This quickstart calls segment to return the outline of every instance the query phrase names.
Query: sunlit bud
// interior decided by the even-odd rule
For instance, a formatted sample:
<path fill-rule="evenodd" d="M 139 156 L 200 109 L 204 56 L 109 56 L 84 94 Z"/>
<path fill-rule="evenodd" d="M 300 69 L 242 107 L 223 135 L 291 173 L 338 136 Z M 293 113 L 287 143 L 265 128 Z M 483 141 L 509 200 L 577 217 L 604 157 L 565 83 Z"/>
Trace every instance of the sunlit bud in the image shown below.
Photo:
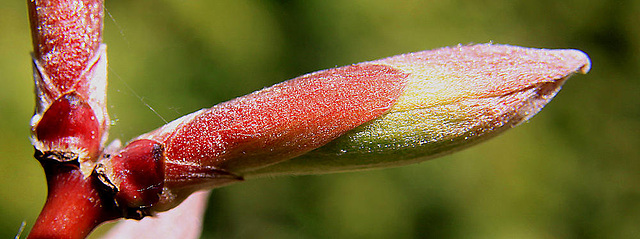
<path fill-rule="evenodd" d="M 380 64 L 398 69 L 409 75 L 407 85 L 392 109 L 382 116 L 355 129 L 326 145 L 305 155 L 280 164 L 245 173 L 245 175 L 257 176 L 277 174 L 300 174 L 321 173 L 396 166 L 418 162 L 465 148 L 492 137 L 529 119 L 537 113 L 554 97 L 568 77 L 575 73 L 587 73 L 591 66 L 587 55 L 577 50 L 557 50 L 537 49 L 503 45 L 482 44 L 478 45 L 451 47 L 396 56 L 362 64 Z"/>
<path fill-rule="evenodd" d="M 569 75 L 577 72 L 586 73 L 590 66 L 589 58 L 578 50 L 548 50 L 486 44 L 453 47 L 402 55 L 308 74 L 242 97 L 187 115 L 133 141 L 146 140 L 164 146 L 165 183 L 159 202 L 154 204 L 154 210 L 166 210 L 174 206 L 195 190 L 222 186 L 248 178 L 268 175 L 328 173 L 373 168 L 397 166 L 421 161 L 464 148 L 496 135 L 532 117 L 556 94 Z"/>

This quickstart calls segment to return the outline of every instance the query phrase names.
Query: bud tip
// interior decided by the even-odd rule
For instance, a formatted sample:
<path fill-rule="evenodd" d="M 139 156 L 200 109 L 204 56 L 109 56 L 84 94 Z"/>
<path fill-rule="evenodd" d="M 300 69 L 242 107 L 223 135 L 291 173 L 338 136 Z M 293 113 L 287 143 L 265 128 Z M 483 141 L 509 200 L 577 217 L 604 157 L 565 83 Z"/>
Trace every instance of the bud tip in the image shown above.
<path fill-rule="evenodd" d="M 568 60 L 566 62 L 570 62 L 576 65 L 577 72 L 583 74 L 585 74 L 589 72 L 591 68 L 591 62 L 589 56 L 584 52 L 580 50 L 572 49 L 568 50 L 562 50 L 564 51 L 561 55 Z"/>

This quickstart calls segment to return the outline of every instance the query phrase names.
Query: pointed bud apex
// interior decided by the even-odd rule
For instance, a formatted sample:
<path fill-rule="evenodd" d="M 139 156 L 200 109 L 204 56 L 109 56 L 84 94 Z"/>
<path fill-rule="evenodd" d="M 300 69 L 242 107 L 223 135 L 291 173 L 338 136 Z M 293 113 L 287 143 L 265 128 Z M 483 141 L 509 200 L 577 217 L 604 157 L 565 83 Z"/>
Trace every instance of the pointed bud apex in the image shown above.
<path fill-rule="evenodd" d="M 546 50 L 487 44 L 447 48 L 408 54 L 312 73 L 180 118 L 138 139 L 153 141 L 164 146 L 165 172 L 165 184 L 160 201 L 153 206 L 153 210 L 165 210 L 173 207 L 195 190 L 222 186 L 245 178 L 269 175 L 323 173 L 402 165 L 420 161 L 457 150 L 487 139 L 532 117 L 556 94 L 568 76 L 577 72 L 587 73 L 590 65 L 589 59 L 584 53 L 574 50 Z"/>
<path fill-rule="evenodd" d="M 587 55 L 577 50 L 552 50 L 525 48 L 515 46 L 483 44 L 479 45 L 451 47 L 396 56 L 363 64 L 382 64 L 401 70 L 409 75 L 405 90 L 392 109 L 384 115 L 353 130 L 325 146 L 295 159 L 263 169 L 246 173 L 253 177 L 262 175 L 323 173 L 404 165 L 421 161 L 468 147 L 498 134 L 532 117 L 553 98 L 567 78 L 574 73 L 586 73 L 590 68 L 590 62 Z"/>

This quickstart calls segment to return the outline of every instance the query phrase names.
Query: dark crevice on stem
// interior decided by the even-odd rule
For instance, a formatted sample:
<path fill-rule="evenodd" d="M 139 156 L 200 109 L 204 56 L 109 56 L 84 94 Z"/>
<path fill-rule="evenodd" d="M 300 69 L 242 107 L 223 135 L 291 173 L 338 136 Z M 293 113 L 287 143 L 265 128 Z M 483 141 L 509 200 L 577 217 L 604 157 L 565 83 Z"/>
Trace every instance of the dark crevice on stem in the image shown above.
<path fill-rule="evenodd" d="M 85 177 L 80 170 L 77 164 L 56 162 L 41 157 L 39 160 L 45 172 L 48 186 L 48 193 L 46 202 L 28 238 L 84 238 L 97 226 L 104 222 L 122 217 L 109 195 L 104 191 L 100 189 L 100 185 L 94 176 Z"/>

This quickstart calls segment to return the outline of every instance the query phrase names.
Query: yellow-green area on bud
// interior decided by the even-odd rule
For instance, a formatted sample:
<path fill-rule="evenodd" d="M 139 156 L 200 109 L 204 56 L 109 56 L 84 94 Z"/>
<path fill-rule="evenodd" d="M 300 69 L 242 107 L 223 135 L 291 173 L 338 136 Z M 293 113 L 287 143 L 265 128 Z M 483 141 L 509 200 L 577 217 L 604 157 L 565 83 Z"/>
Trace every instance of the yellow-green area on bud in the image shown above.
<path fill-rule="evenodd" d="M 462 149 L 492 137 L 529 119 L 543 108 L 555 95 L 569 76 L 575 73 L 587 73 L 590 68 L 590 61 L 587 55 L 577 50 L 557 50 L 537 49 L 503 45 L 481 44 L 482 45 L 458 46 L 396 56 L 363 64 L 379 64 L 393 67 L 409 74 L 408 81 L 401 96 L 387 113 L 352 130 L 324 146 L 308 153 L 287 161 L 256 170 L 243 172 L 246 178 L 273 175 L 300 174 L 316 174 L 405 165 L 426 160 Z"/>

